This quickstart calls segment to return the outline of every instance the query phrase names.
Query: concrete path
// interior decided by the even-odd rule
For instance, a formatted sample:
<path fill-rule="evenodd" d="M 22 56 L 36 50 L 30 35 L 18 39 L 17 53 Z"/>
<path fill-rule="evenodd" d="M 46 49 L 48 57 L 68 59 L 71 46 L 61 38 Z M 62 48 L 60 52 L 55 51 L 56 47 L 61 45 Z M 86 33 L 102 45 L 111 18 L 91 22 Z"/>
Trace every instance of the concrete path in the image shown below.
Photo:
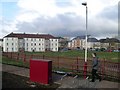
<path fill-rule="evenodd" d="M 53 73 L 52 75 L 53 77 L 53 82 L 56 83 L 57 83 L 61 85 L 58 89 L 59 90 L 61 88 L 82 88 L 80 89 L 85 88 L 119 88 L 120 90 L 120 83 L 107 81 L 106 80 L 102 80 L 100 83 L 97 79 L 95 82 L 89 82 L 89 81 L 88 79 L 84 80 L 83 78 L 76 78 L 68 76 L 67 76 L 62 79 L 61 79 L 63 75 L 61 75 Z M 11 73 L 22 76 L 29 77 L 30 77 L 29 74 L 29 69 L 15 66 L 7 65 L 3 64 L 3 65 L 0 64 L 0 68 L 2 67 L 2 71 L 8 72 Z"/>

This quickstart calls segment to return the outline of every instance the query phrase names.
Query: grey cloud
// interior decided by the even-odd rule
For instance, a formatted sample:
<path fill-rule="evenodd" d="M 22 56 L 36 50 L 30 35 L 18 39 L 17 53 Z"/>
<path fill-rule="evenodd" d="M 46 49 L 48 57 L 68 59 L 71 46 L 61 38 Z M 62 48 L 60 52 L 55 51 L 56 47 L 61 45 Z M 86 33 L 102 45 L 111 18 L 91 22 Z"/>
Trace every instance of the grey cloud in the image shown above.
<path fill-rule="evenodd" d="M 116 6 L 107 7 L 102 10 L 102 12 L 100 12 L 97 16 L 105 18 L 112 20 L 117 20 L 118 18 L 118 5 L 114 5 Z"/>
<path fill-rule="evenodd" d="M 99 18 L 100 19 L 95 18 L 94 19 L 90 19 L 89 21 L 89 25 L 88 30 L 89 28 L 88 33 L 91 35 L 97 37 L 102 37 L 100 36 L 105 37 L 111 37 L 115 35 L 117 35 L 118 31 L 117 22 L 112 21 L 114 22 L 111 21 L 111 20 Z"/>
<path fill-rule="evenodd" d="M 53 18 L 45 19 L 44 17 L 40 17 L 35 20 L 34 22 L 30 23 L 26 22 L 20 23 L 17 24 L 17 28 L 18 28 L 20 32 L 31 32 L 36 33 L 34 32 L 44 33 L 48 33 L 59 36 L 70 36 L 83 35 L 85 30 L 84 30 L 85 28 L 84 19 L 78 16 L 76 16 L 66 13 L 67 14 L 62 15 L 64 14 L 60 15 L 60 14 Z"/>
<path fill-rule="evenodd" d="M 117 23 L 118 15 L 118 9 L 117 5 L 113 6 L 104 8 L 100 13 L 99 13 L 94 17 L 90 18 L 88 21 L 88 33 L 93 36 L 98 37 L 111 37 L 118 34 L 118 29 L 117 25 L 118 21 Z"/>
<path fill-rule="evenodd" d="M 67 36 L 74 37 L 80 35 L 85 35 L 85 18 L 84 18 L 73 13 L 67 13 L 63 14 L 60 14 L 55 17 L 51 18 L 40 17 L 35 20 L 33 21 L 35 22 L 30 23 L 26 22 L 20 23 L 17 24 L 18 32 L 23 32 L 40 33 L 47 33 L 57 36 Z M 91 36 L 99 37 L 104 36 L 106 37 L 111 36 L 115 34 L 117 34 L 117 29 L 114 25 L 114 23 L 116 24 L 115 22 L 111 22 L 111 20 L 107 19 L 103 19 L 102 17 L 98 19 L 98 18 L 94 17 L 96 18 L 90 18 L 88 21 L 88 34 L 93 35 Z"/>

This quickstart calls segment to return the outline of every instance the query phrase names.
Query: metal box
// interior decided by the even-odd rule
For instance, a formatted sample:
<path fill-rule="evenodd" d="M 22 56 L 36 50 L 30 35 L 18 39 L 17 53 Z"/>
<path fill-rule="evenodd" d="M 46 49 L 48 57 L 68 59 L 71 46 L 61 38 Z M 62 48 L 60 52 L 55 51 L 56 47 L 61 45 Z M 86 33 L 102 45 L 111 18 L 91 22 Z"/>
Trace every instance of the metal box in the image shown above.
<path fill-rule="evenodd" d="M 33 59 L 31 60 L 30 61 L 30 79 L 31 81 L 40 83 L 45 84 L 50 84 L 52 81 L 52 61 L 50 60 L 34 59 Z"/>

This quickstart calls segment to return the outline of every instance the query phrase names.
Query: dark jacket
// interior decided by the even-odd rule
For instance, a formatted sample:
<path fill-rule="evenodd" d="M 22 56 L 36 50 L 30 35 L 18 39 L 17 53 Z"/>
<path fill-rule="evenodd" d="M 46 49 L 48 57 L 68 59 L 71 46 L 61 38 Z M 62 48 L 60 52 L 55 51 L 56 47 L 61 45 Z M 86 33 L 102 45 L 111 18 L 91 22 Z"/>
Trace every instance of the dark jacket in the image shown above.
<path fill-rule="evenodd" d="M 92 69 L 98 70 L 99 64 L 98 57 L 94 57 L 93 60 L 93 64 Z"/>

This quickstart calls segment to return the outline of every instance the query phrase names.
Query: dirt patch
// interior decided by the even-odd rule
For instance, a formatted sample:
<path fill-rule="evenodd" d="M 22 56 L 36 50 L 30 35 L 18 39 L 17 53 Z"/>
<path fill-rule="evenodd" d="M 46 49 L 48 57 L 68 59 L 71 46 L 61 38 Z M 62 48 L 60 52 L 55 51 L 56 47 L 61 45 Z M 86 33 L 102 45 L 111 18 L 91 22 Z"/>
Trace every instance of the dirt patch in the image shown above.
<path fill-rule="evenodd" d="M 42 85 L 38 83 L 32 82 L 29 80 L 29 78 L 21 76 L 20 76 L 13 74 L 5 72 L 2 72 L 2 89 L 5 90 L 3 89 L 14 88 L 52 88 L 53 90 L 57 90 L 55 89 L 59 87 L 59 85 L 57 84 L 53 84 L 55 83 L 48 85 Z"/>

